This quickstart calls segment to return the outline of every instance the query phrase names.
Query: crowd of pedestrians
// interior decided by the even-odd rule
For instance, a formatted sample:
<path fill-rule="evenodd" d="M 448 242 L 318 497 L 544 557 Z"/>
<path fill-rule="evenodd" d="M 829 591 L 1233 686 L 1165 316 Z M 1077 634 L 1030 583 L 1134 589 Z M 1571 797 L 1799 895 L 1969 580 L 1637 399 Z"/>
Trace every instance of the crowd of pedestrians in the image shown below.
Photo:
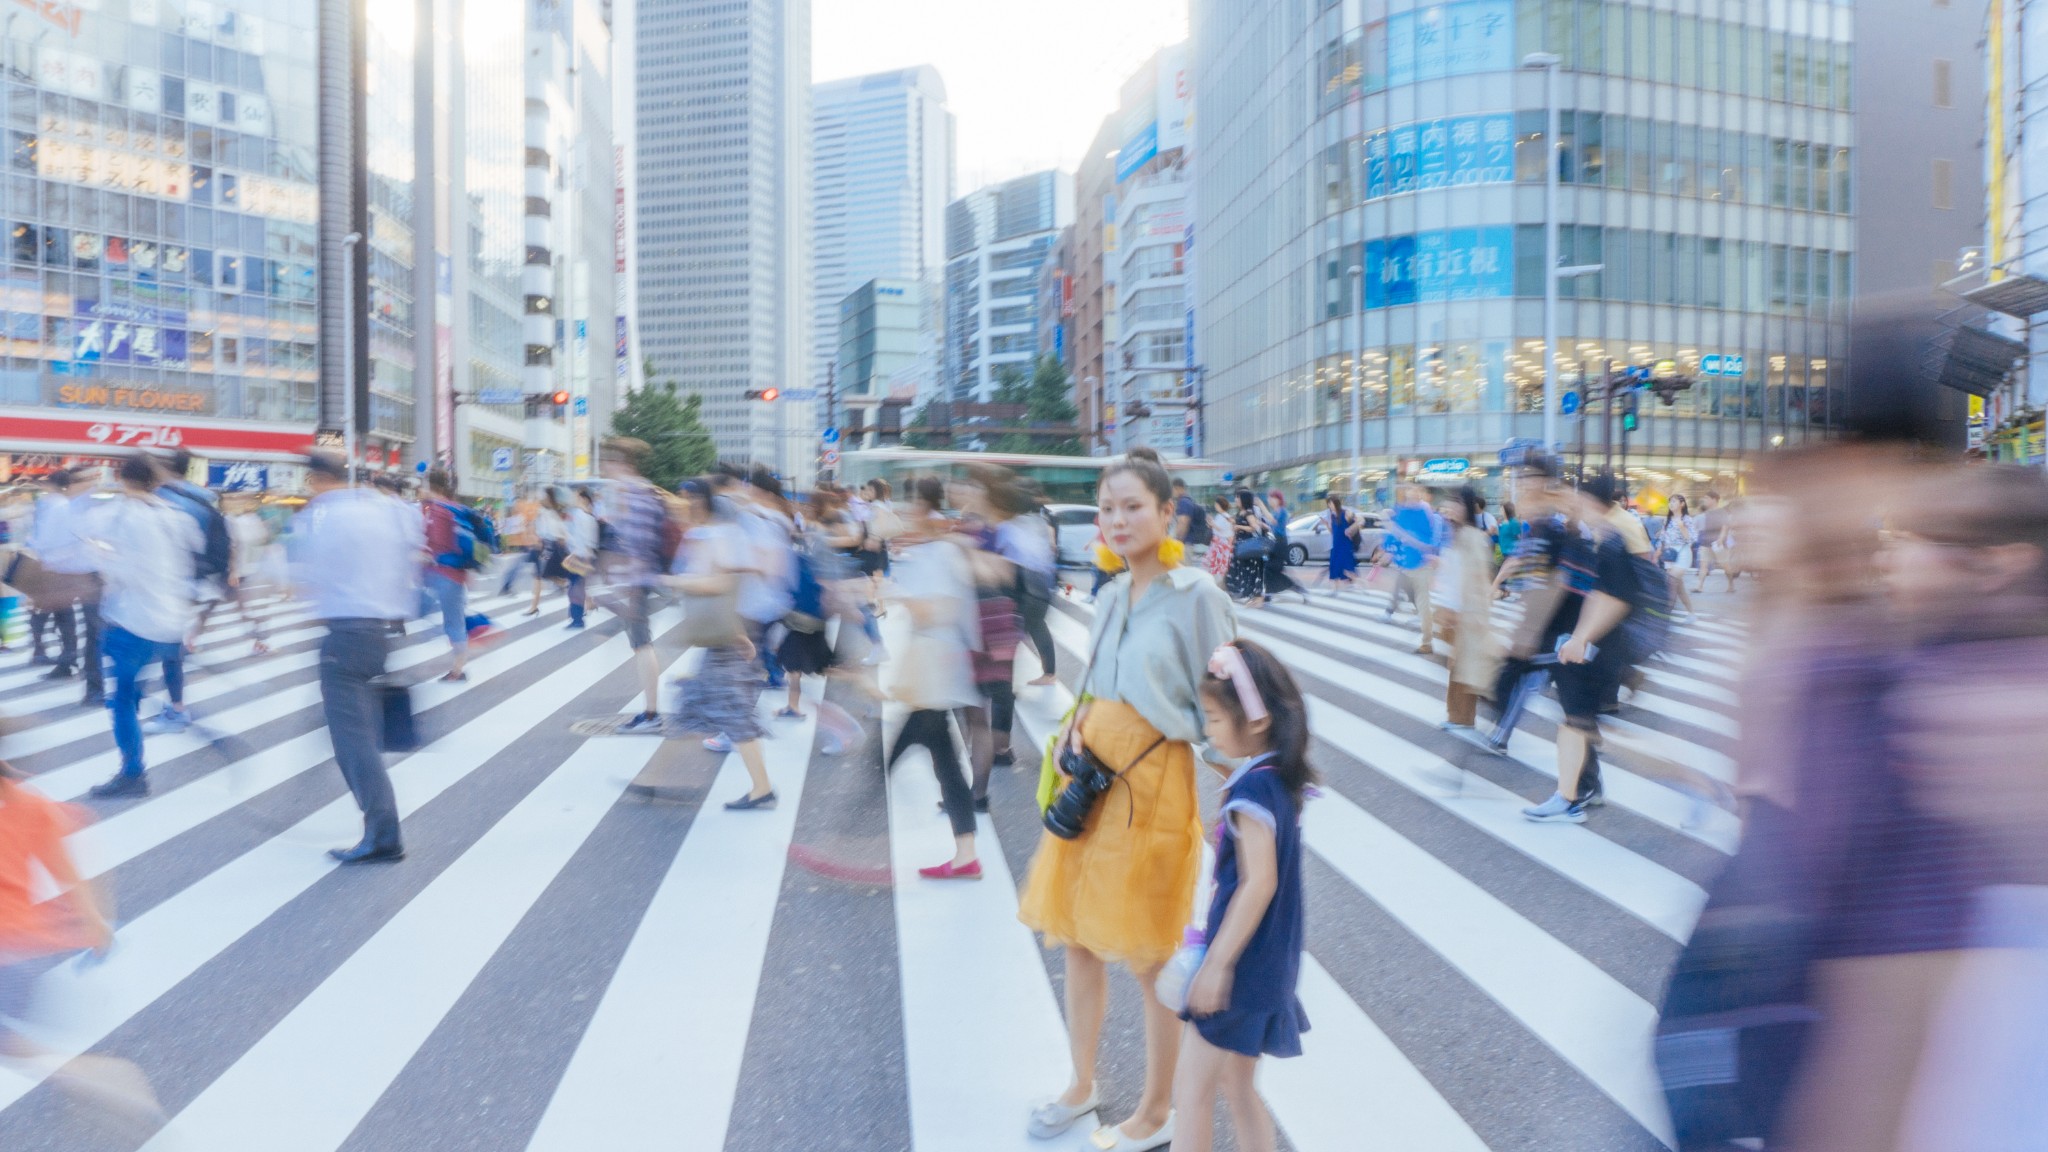
<path fill-rule="evenodd" d="M 1646 770 L 1602 723 L 1667 652 L 1713 571 L 1755 584 L 1734 798 L 1746 832 L 1665 992 L 1656 1049 L 1681 1147 L 1990 1149 L 2040 1119 L 2037 1062 L 2048 1016 L 2038 957 L 2048 946 L 2048 646 L 2048 487 L 2037 472 L 1925 460 L 1837 444 L 1762 457 L 1739 503 L 1711 490 L 1642 515 L 1616 475 L 1574 475 L 1532 445 L 1506 452 L 1498 511 L 1474 488 L 1401 486 L 1377 515 L 1328 494 L 1317 514 L 1330 548 L 1321 590 L 1384 599 L 1382 621 L 1411 614 L 1420 655 L 1447 663 L 1443 730 L 1500 751 L 1537 694 L 1556 698 L 1555 790 L 1522 814 L 1535 823 L 1584 824 L 1604 802 L 1603 772 Z M 449 474 L 429 470 L 417 495 L 390 481 L 358 484 L 335 456 L 307 459 L 307 500 L 283 523 L 260 504 L 189 483 L 189 461 L 134 454 L 102 476 L 57 471 L 46 478 L 6 581 L 33 591 L 32 658 L 109 708 L 120 770 L 90 794 L 109 803 L 149 793 L 144 736 L 193 724 L 183 678 L 206 616 L 288 589 L 323 624 L 318 679 L 337 766 L 364 817 L 361 840 L 331 853 L 343 865 L 400 861 L 406 848 L 385 757 L 391 635 L 410 619 L 437 619 L 450 650 L 440 678 L 460 684 L 473 647 L 493 634 L 468 597 L 483 578 L 509 596 L 530 579 L 529 617 L 559 590 L 577 630 L 602 611 L 626 637 L 640 702 L 621 734 L 690 735 L 745 766 L 747 792 L 717 799 L 731 813 L 774 810 L 780 800 L 763 746 L 812 711 L 828 753 L 861 743 L 862 723 L 831 697 L 893 703 L 884 769 L 923 749 L 955 847 L 911 883 L 981 880 L 981 824 L 996 771 L 1014 767 L 1018 694 L 1056 685 L 1057 554 L 1039 491 L 1000 467 L 793 493 L 769 470 L 725 465 L 667 490 L 646 478 L 647 445 L 615 438 L 601 446 L 602 482 L 536 490 L 495 517 L 459 498 Z M 1246 1151 L 1277 1145 L 1253 1082 L 1259 1059 L 1299 1056 L 1310 1024 L 1296 996 L 1307 920 L 1301 824 L 1315 778 L 1307 703 L 1285 664 L 1237 631 L 1238 611 L 1310 594 L 1290 570 L 1290 511 L 1282 492 L 1193 493 L 1144 449 L 1105 465 L 1097 495 L 1094 613 L 1069 712 L 1045 748 L 1037 797 L 1043 828 L 1019 896 L 1018 917 L 1061 955 L 1069 1056 L 1065 1088 L 1019 1119 L 1034 1137 L 1053 1138 L 1095 1111 L 1112 967 L 1143 989 L 1144 1082 L 1134 1111 L 1092 1138 L 1105 1152 L 1207 1147 L 1219 1097 Z M 39 802 L 0 768 L 0 1017 L 26 957 L 106 944 L 107 923 L 62 856 L 72 812 Z M 30 934 L 24 882 L 30 862 L 77 893 L 70 935 Z M 665 687 L 654 618 L 677 605 L 689 672 Z M 144 717 L 147 670 L 158 669 L 168 699 Z M 1017 658 L 1028 649 L 1040 674 L 1019 684 Z M 817 678 L 850 685 L 852 694 L 806 692 Z M 1198 910 L 1207 840 L 1213 897 Z"/>

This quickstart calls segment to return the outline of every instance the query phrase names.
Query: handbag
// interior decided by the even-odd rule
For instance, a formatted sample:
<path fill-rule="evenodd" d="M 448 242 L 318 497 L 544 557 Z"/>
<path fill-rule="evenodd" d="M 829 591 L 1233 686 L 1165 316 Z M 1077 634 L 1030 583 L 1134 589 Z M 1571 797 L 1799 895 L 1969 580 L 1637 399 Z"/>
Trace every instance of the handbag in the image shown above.
<path fill-rule="evenodd" d="M 1042 818 L 1058 794 L 1062 773 L 1058 765 L 1058 746 L 1063 735 L 1083 704 L 1092 698 L 1078 693 L 1046 742 L 1036 794 L 1038 808 Z M 1085 690 L 1092 667 L 1108 629 L 1106 623 L 1103 630 L 1097 636 L 1077 685 Z"/>
<path fill-rule="evenodd" d="M 1270 537 L 1263 535 L 1255 535 L 1240 540 L 1234 545 L 1233 558 L 1239 561 L 1264 560 L 1271 551 L 1273 542 Z"/>
<path fill-rule="evenodd" d="M 713 648 L 728 647 L 738 644 L 746 638 L 746 632 L 738 613 L 738 592 L 736 587 L 723 592 L 712 594 L 684 594 L 681 599 L 684 614 L 683 641 L 687 647 Z"/>
<path fill-rule="evenodd" d="M 380 677 L 372 683 L 378 695 L 380 722 L 380 748 L 388 752 L 409 752 L 417 750 L 421 746 L 408 685 Z"/>
<path fill-rule="evenodd" d="M 1010 596 L 997 594 L 977 597 L 982 645 L 972 654 L 976 683 L 984 685 L 1008 679 L 1022 635 L 1021 619 L 1014 600 Z"/>

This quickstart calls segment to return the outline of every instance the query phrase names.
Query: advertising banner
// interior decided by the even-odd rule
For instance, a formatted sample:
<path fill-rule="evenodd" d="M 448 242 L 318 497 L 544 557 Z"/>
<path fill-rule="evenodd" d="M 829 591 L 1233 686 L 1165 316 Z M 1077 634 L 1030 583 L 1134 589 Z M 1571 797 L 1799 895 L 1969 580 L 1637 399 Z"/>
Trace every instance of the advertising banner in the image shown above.
<path fill-rule="evenodd" d="M 1464 185 L 1512 182 L 1513 176 L 1513 115 L 1505 113 L 1425 121 L 1370 133 L 1364 141 L 1365 199 L 1376 199 L 1395 194 Z"/>
<path fill-rule="evenodd" d="M 1430 231 L 1369 241 L 1366 246 L 1366 307 L 1370 309 L 1424 302 L 1503 298 L 1513 293 L 1513 227 L 1505 225 Z"/>
<path fill-rule="evenodd" d="M 1392 15 L 1386 22 L 1387 81 L 1390 86 L 1410 84 L 1417 81 L 1491 71 L 1512 71 L 1516 66 L 1514 51 L 1514 0 L 1463 0 Z"/>

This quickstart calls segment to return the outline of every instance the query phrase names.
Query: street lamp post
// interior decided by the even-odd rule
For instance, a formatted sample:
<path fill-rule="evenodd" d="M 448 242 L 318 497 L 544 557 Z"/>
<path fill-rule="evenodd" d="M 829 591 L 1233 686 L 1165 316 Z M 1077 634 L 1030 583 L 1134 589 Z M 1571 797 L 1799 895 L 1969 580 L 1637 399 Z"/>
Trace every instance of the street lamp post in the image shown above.
<path fill-rule="evenodd" d="M 1546 454 L 1559 452 L 1557 425 L 1560 411 L 1557 371 L 1557 304 L 1559 279 L 1600 273 L 1604 264 L 1562 266 L 1559 240 L 1560 116 L 1557 86 L 1563 59 L 1557 53 L 1539 52 L 1524 56 L 1523 68 L 1544 70 L 1546 114 L 1545 147 L 1545 222 L 1544 345 L 1542 437 Z"/>
<path fill-rule="evenodd" d="M 1362 507 L 1362 426 L 1361 365 L 1364 346 L 1364 313 L 1362 291 L 1363 266 L 1355 264 L 1349 268 L 1353 289 L 1351 305 L 1357 316 L 1357 329 L 1358 337 L 1351 360 L 1349 387 L 1350 395 L 1350 470 L 1354 506 Z"/>
<path fill-rule="evenodd" d="M 356 379 L 355 249 L 363 239 L 361 232 L 351 232 L 342 239 L 344 297 L 343 301 L 344 327 L 344 447 L 347 459 L 347 479 L 351 486 L 356 478 L 357 440 Z"/>

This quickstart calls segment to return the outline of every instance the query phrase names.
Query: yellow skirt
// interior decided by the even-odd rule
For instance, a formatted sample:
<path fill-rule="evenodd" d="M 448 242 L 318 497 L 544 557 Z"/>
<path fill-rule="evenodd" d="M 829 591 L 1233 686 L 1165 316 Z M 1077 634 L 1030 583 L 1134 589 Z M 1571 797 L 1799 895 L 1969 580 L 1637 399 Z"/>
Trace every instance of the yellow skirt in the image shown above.
<path fill-rule="evenodd" d="M 1140 972 L 1163 964 L 1177 949 L 1190 918 L 1201 858 L 1201 831 L 1192 746 L 1170 740 L 1146 752 L 1161 734 L 1132 707 L 1119 701 L 1093 700 L 1081 730 L 1084 745 L 1105 764 L 1124 773 L 1094 807 L 1079 838 L 1069 841 L 1044 833 L 1032 864 L 1018 914 L 1021 921 L 1050 940 L 1086 950 Z"/>

